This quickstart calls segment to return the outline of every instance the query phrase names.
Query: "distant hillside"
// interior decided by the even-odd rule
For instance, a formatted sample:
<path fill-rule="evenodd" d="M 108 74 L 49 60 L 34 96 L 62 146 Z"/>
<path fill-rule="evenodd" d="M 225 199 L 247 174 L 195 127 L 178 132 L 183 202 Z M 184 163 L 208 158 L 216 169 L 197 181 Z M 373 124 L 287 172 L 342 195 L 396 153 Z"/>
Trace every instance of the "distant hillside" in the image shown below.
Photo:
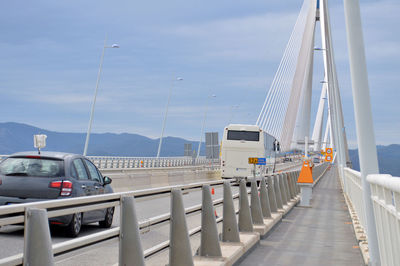
<path fill-rule="evenodd" d="M 47 147 L 43 150 L 52 151 L 58 151 L 82 154 L 86 135 L 85 133 L 68 133 L 54 132 L 24 124 L 10 122 L 6 123 L 0 123 L 0 154 L 11 154 L 15 152 L 33 150 L 33 134 L 47 134 Z M 156 156 L 158 147 L 159 139 L 152 139 L 141 135 L 124 133 L 121 134 L 107 133 L 101 134 L 91 134 L 88 151 L 88 155 L 109 156 Z M 183 156 L 184 152 L 184 143 L 192 143 L 192 147 L 197 150 L 198 142 L 187 141 L 185 139 L 173 137 L 164 137 L 162 147 L 161 156 Z M 202 142 L 201 154 L 205 154 L 205 146 Z"/>
<path fill-rule="evenodd" d="M 393 144 L 388 146 L 377 145 L 378 161 L 379 165 L 380 173 L 386 174 L 390 174 L 394 176 L 400 177 L 400 144 Z M 353 168 L 358 171 L 360 169 L 359 165 L 358 150 L 349 150 L 350 158 L 353 164 Z"/>

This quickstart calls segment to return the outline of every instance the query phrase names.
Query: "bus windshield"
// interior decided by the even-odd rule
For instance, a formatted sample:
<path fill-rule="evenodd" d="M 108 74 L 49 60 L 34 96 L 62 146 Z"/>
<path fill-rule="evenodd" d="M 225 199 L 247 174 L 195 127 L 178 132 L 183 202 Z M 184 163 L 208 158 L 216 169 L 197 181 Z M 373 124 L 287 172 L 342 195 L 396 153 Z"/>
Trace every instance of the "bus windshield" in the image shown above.
<path fill-rule="evenodd" d="M 259 141 L 259 132 L 257 131 L 244 131 L 232 130 L 228 130 L 227 139 L 228 140 L 235 140 L 254 141 Z"/>

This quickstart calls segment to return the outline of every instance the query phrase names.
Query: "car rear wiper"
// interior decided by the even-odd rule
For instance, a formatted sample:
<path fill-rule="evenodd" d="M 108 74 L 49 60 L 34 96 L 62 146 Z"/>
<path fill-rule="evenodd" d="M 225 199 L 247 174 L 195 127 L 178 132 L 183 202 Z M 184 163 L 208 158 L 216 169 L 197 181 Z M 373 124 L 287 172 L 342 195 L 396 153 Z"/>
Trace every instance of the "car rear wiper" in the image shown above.
<path fill-rule="evenodd" d="M 27 176 L 28 174 L 24 172 L 15 172 L 11 173 L 5 174 L 5 176 Z"/>

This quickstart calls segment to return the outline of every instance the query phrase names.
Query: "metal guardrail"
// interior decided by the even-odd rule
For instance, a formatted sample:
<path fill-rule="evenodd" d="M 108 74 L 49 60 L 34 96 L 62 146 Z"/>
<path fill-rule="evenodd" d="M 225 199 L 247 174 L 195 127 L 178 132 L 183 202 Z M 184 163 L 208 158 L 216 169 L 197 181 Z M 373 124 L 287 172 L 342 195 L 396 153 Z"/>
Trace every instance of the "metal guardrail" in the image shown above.
<path fill-rule="evenodd" d="M 256 221 L 258 217 L 270 216 L 272 212 L 281 209 L 298 195 L 300 189 L 296 183 L 299 171 L 293 171 L 273 175 L 266 177 L 268 185 L 260 185 L 260 196 L 254 179 L 252 183 L 252 203 L 251 211 L 247 199 L 248 192 L 243 179 L 240 184 L 241 188 L 239 194 L 226 193 L 230 188 L 231 181 L 211 181 L 179 186 L 173 186 L 102 195 L 20 204 L 0 207 L 0 225 L 25 224 L 24 247 L 24 253 L 9 257 L 0 259 L 0 265 L 14 265 L 30 263 L 28 265 L 48 265 L 54 263 L 54 255 L 114 237 L 120 237 L 120 265 L 132 259 L 132 254 L 136 254 L 135 261 L 139 266 L 144 258 L 170 247 L 170 257 L 177 256 L 179 260 L 186 257 L 193 261 L 192 254 L 182 254 L 182 250 L 176 255 L 176 246 L 186 242 L 186 238 L 198 232 L 209 231 L 210 224 L 223 221 L 223 233 L 228 240 L 236 227 L 230 227 L 235 224 L 240 232 L 253 226 L 248 221 Z M 120 226 L 100 232 L 59 243 L 52 245 L 47 220 L 47 218 L 111 207 L 121 205 L 121 217 Z M 134 198 L 139 198 L 159 195 L 171 192 L 171 212 L 174 218 L 168 213 L 151 218 L 139 224 L 134 207 Z M 139 229 L 159 224 L 170 221 L 171 233 L 171 239 L 144 251 L 142 250 L 139 233 Z M 190 231 L 182 227 L 186 223 L 185 214 L 200 212 L 204 215 L 206 209 L 212 210 L 213 206 L 218 204 L 224 204 L 224 215 L 216 220 L 213 211 L 211 217 L 199 227 Z M 203 204 L 184 209 L 180 191 L 190 190 L 193 189 L 203 189 Z M 206 202 L 210 186 L 218 186 L 224 184 L 224 198 Z M 241 198 L 239 211 L 234 211 L 233 200 L 237 197 Z M 48 247 L 40 250 L 34 248 L 39 242 Z M 253 202 L 260 202 L 262 209 L 253 207 Z M 218 242 L 218 230 L 212 238 Z M 230 214 L 225 213 L 226 208 L 233 210 Z M 239 226 L 236 219 L 236 213 L 239 213 Z M 130 252 L 126 252 L 126 245 L 130 247 Z M 251 212 L 252 220 L 247 217 Z M 217 243 L 207 243 L 212 246 Z M 224 228 L 230 225 L 229 229 Z M 208 226 L 205 230 L 204 226 Z"/>
<path fill-rule="evenodd" d="M 101 156 L 86 156 L 100 169 L 123 169 L 146 168 L 176 167 L 189 166 L 208 166 L 219 167 L 219 159 L 206 159 L 206 157 L 193 158 L 191 157 L 158 157 L 160 158 L 152 157 L 123 157 Z"/>
<path fill-rule="evenodd" d="M 222 185 L 224 181 L 210 181 L 178 186 L 171 186 L 149 189 L 140 190 L 102 195 L 81 197 L 66 199 L 45 201 L 3 206 L 0 207 L 0 226 L 26 223 L 29 210 L 34 209 L 41 209 L 46 211 L 48 218 L 88 211 L 113 207 L 120 205 L 123 197 L 131 197 L 140 198 L 154 196 L 169 193 L 174 189 L 178 189 L 185 191 L 196 189 L 200 189 L 205 185 Z M 81 247 L 93 243 L 115 237 L 120 235 L 120 227 L 108 229 L 101 232 L 52 245 L 53 254 L 57 254 Z M 139 225 L 139 229 L 166 222 L 170 220 L 170 213 L 148 219 Z M 0 265 L 18 265 L 23 263 L 23 254 L 19 254 L 8 258 L 0 259 Z M 201 210 L 201 205 L 189 208 L 184 211 L 188 214 Z M 146 252 L 149 255 L 159 250 L 153 249 Z M 214 204 L 221 204 L 217 200 Z"/>
<path fill-rule="evenodd" d="M 90 160 L 101 170 L 106 169 L 124 169 L 147 168 L 158 168 L 171 167 L 194 166 L 201 166 L 220 167 L 220 159 L 208 159 L 203 156 L 198 157 L 200 158 L 184 157 L 130 157 L 108 156 L 85 156 Z M 2 161 L 10 155 L 0 155 L 0 161 Z"/>
<path fill-rule="evenodd" d="M 381 263 L 383 265 L 391 266 L 400 265 L 400 236 L 400 178 L 382 174 L 368 175 L 367 178 L 371 188 L 371 197 L 373 204 L 373 210 L 375 219 Z M 361 173 L 357 171 L 348 168 L 344 168 L 345 187 L 345 191 L 350 204 L 349 208 L 354 210 L 361 225 L 355 225 L 358 229 L 355 234 L 362 233 L 363 240 L 366 240 L 365 229 L 366 227 L 365 212 L 363 200 L 363 191 L 361 183 Z"/>
<path fill-rule="evenodd" d="M 363 228 L 366 228 L 365 211 L 363 201 L 362 190 L 361 177 L 361 173 L 352 169 L 348 168 L 344 168 L 344 175 L 346 179 L 345 183 L 344 181 L 345 188 L 344 190 L 349 198 L 357 214 L 359 220 Z"/>
<path fill-rule="evenodd" d="M 400 177 L 392 177 L 391 175 L 377 174 L 375 175 L 368 175 L 366 180 L 370 183 L 371 191 L 371 196 L 373 204 L 374 214 L 376 223 L 381 263 L 382 265 L 393 266 L 400 265 L 400 185 Z"/>

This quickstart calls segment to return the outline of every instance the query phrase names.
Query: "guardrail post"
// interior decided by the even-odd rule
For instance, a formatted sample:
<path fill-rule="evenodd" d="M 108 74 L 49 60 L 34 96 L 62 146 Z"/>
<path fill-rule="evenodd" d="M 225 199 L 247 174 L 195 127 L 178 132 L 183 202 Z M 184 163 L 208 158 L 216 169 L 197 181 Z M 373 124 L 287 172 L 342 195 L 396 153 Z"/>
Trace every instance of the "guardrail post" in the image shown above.
<path fill-rule="evenodd" d="M 33 266 L 54 265 L 54 261 L 52 249 L 52 245 L 50 233 L 48 220 L 47 211 L 43 209 L 29 208 L 25 212 L 25 225 L 24 234 L 25 238 L 24 245 L 24 252 L 23 265 L 29 266 Z"/>
<path fill-rule="evenodd" d="M 214 210 L 210 189 L 210 185 L 203 185 L 202 190 L 202 205 L 201 228 L 201 242 L 199 255 L 209 257 L 221 257 L 222 255 L 220 246 L 219 242 L 218 231 Z"/>
<path fill-rule="evenodd" d="M 286 198 L 287 202 L 290 202 L 291 197 L 289 188 L 288 179 L 288 175 L 289 174 L 285 173 L 283 175 L 284 186 L 286 194 Z"/>
<path fill-rule="evenodd" d="M 296 182 L 297 194 L 301 193 L 300 192 L 300 187 L 298 183 L 297 182 L 298 177 L 299 177 L 300 172 L 298 169 L 295 173 L 295 180 Z"/>
<path fill-rule="evenodd" d="M 240 182 L 239 204 L 240 205 L 239 214 L 239 231 L 242 232 L 253 232 L 253 223 L 250 209 L 248 199 L 248 195 L 246 185 L 244 180 L 242 179 Z"/>
<path fill-rule="evenodd" d="M 289 192 L 289 198 L 292 199 L 294 198 L 294 195 L 292 183 L 292 174 L 293 173 L 289 172 L 287 174 L 287 180 Z"/>
<path fill-rule="evenodd" d="M 188 266 L 193 265 L 193 260 L 192 253 L 188 231 L 187 226 L 185 215 L 185 211 L 182 198 L 181 189 L 172 189 L 171 194 L 171 210 L 170 233 L 169 266 Z"/>
<path fill-rule="evenodd" d="M 297 191 L 296 172 L 292 172 L 292 176 L 293 192 L 295 197 L 296 197 L 298 193 Z"/>
<path fill-rule="evenodd" d="M 251 211 L 252 219 L 255 224 L 264 224 L 263 220 L 263 216 L 261 206 L 260 199 L 258 193 L 257 184 L 255 180 L 252 180 L 251 183 L 251 208 L 250 206 Z"/>
<path fill-rule="evenodd" d="M 145 266 L 143 251 L 141 244 L 139 229 L 136 212 L 134 198 L 133 196 L 123 196 L 121 199 L 121 209 L 120 230 L 119 253 L 119 265 L 132 265 Z"/>
<path fill-rule="evenodd" d="M 239 232 L 238 225 L 236 218 L 236 216 L 232 194 L 230 183 L 229 181 L 224 181 L 223 188 L 223 221 L 222 242 L 240 242 Z"/>
<path fill-rule="evenodd" d="M 282 195 L 280 190 L 279 179 L 279 175 L 274 175 L 273 178 L 273 183 L 276 196 L 277 208 L 279 209 L 283 209 Z"/>
<path fill-rule="evenodd" d="M 285 187 L 284 182 L 284 174 L 279 174 L 278 178 L 279 180 L 279 187 L 281 191 L 282 203 L 283 205 L 287 205 L 288 200 L 287 199 Z"/>
<path fill-rule="evenodd" d="M 265 179 L 263 176 L 260 183 L 260 197 L 262 212 L 264 218 L 272 218 L 270 204 L 267 189 Z"/>
<path fill-rule="evenodd" d="M 268 185 L 267 187 L 269 199 L 271 210 L 271 212 L 278 212 L 278 208 L 277 204 L 276 195 L 275 193 L 273 177 L 271 176 L 269 176 L 268 179 Z"/>

